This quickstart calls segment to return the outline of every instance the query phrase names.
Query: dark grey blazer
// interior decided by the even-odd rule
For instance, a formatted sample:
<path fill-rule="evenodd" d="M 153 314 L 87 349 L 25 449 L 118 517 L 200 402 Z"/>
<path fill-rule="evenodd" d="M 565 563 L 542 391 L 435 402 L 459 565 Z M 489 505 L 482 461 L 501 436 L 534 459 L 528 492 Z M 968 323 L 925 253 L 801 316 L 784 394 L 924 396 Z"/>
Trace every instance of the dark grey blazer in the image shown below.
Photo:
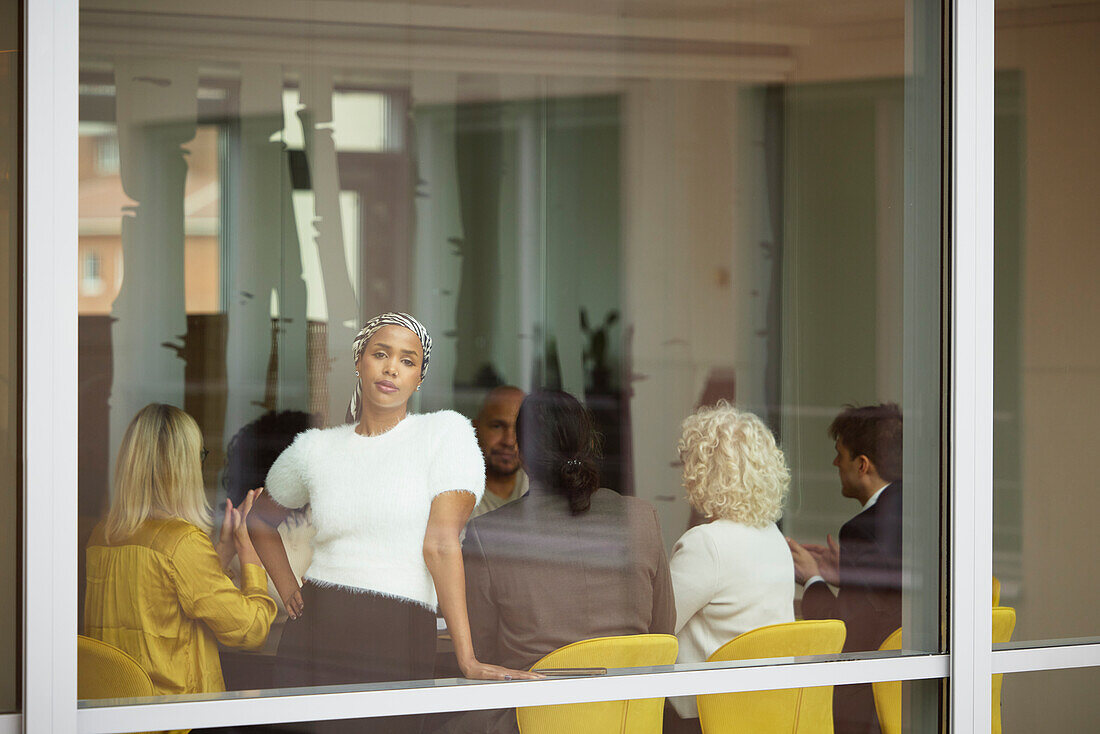
<path fill-rule="evenodd" d="M 674 634 L 675 607 L 669 567 L 655 510 L 646 502 L 601 488 L 593 495 L 590 510 L 578 516 L 571 515 L 565 498 L 532 490 L 527 496 L 469 522 L 463 546 L 469 615 L 475 653 L 481 661 L 525 670 L 547 653 L 566 644 L 595 637 L 649 633 Z"/>

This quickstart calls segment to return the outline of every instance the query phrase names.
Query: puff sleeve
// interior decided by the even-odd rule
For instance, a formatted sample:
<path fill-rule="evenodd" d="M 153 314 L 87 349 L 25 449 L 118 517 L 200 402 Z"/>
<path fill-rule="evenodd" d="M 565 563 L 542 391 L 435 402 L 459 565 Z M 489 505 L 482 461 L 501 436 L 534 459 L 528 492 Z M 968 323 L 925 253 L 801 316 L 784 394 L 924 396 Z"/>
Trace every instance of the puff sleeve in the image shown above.
<path fill-rule="evenodd" d="M 445 492 L 459 490 L 470 492 L 475 498 L 475 504 L 480 501 L 484 492 L 485 478 L 484 461 L 472 425 L 468 419 L 453 411 L 441 411 L 437 416 L 437 424 L 433 433 L 433 449 L 428 480 L 429 495 L 431 499 Z"/>
<path fill-rule="evenodd" d="M 276 460 L 269 471 L 265 483 L 265 489 L 270 497 L 281 506 L 290 509 L 300 509 L 310 502 L 309 487 L 306 470 L 311 451 L 316 443 L 316 437 L 320 434 L 315 428 L 298 435 L 290 446 L 285 449 Z"/>

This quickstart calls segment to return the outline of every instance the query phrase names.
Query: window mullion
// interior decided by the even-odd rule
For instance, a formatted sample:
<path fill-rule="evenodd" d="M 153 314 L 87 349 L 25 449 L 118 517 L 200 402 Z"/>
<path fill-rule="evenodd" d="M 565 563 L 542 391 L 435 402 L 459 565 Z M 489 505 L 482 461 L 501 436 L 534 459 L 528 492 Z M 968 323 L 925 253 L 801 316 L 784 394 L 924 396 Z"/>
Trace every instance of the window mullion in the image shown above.
<path fill-rule="evenodd" d="M 950 236 L 952 263 L 951 405 L 950 640 L 951 665 L 950 730 L 958 732 L 989 731 L 991 724 L 991 621 L 990 606 L 992 579 L 993 255 L 993 0 L 973 0 L 953 3 L 950 42 L 951 89 L 950 140 Z"/>
<path fill-rule="evenodd" d="M 77 396 L 78 374 L 77 302 L 78 130 L 78 0 L 25 3 L 24 221 L 23 322 L 24 398 L 23 673 L 23 731 L 35 734 L 76 730 L 77 531 Z"/>

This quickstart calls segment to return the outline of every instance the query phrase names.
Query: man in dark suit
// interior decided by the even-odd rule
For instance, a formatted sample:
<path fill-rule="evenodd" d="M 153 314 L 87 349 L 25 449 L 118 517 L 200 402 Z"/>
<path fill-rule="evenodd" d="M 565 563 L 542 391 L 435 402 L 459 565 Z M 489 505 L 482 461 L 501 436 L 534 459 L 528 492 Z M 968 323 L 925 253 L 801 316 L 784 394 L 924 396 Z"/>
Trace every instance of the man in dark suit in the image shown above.
<path fill-rule="evenodd" d="M 897 405 L 889 403 L 872 406 L 846 408 L 833 422 L 828 431 L 835 442 L 836 454 L 833 464 L 837 467 L 843 496 L 859 500 L 863 509 L 840 529 L 839 545 L 829 536 L 827 546 L 803 545 L 788 539 L 795 565 L 796 580 L 805 585 L 801 611 L 804 619 L 842 619 L 848 630 L 843 652 L 876 650 L 886 637 L 901 625 L 902 535 L 902 417 Z M 834 692 L 835 731 L 839 734 L 866 734 L 880 731 L 870 684 L 835 687 Z M 838 589 L 835 595 L 829 585 Z"/>

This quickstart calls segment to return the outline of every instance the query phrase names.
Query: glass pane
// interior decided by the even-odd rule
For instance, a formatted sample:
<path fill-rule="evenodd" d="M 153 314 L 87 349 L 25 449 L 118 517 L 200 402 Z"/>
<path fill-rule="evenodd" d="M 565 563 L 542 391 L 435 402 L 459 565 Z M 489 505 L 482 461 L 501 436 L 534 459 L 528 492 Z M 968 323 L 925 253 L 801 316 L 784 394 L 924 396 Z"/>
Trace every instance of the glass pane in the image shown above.
<path fill-rule="evenodd" d="M 21 596 L 19 592 L 22 560 L 20 522 L 21 453 L 19 447 L 20 425 L 20 302 L 21 180 L 20 165 L 22 61 L 20 51 L 21 3 L 14 0 L 1 0 L 0 5 L 0 464 L 7 469 L 0 474 L 0 625 L 0 713 L 15 711 L 19 705 Z"/>
<path fill-rule="evenodd" d="M 997 716 L 997 678 L 1002 678 L 999 702 L 1002 728 L 1005 733 L 1035 731 L 1061 732 L 1094 731 L 1100 723 L 1100 702 L 1094 694 L 1100 684 L 1100 667 L 1016 673 L 994 677 L 993 689 L 994 695 L 993 717 Z"/>
<path fill-rule="evenodd" d="M 794 701 L 801 694 L 805 699 L 800 711 L 800 721 L 814 720 L 814 713 L 826 712 L 832 696 L 829 687 L 821 687 L 775 691 L 753 691 L 711 696 L 705 704 L 708 731 L 744 727 L 746 722 L 754 722 L 762 732 L 768 724 L 780 727 L 785 721 L 793 721 L 793 712 L 800 708 Z M 883 731 L 903 733 L 938 731 L 937 726 L 926 723 L 936 721 L 939 715 L 939 703 L 944 692 L 945 682 L 940 679 L 881 683 L 876 691 Z M 523 713 L 526 722 L 539 715 L 544 723 L 553 723 L 557 728 L 539 729 L 545 731 L 568 731 L 569 720 L 585 722 L 582 731 L 596 731 L 591 727 L 593 714 L 598 716 L 602 708 L 613 709 L 623 702 L 602 703 L 552 707 L 531 707 Z M 294 722 L 259 726 L 223 727 L 192 730 L 202 734 L 242 734 L 246 732 L 270 732 L 274 734 L 315 734 L 319 722 Z M 677 719 L 669 706 L 664 711 L 663 728 L 656 729 L 666 734 L 680 734 L 693 731 Z M 454 724 L 446 713 L 428 718 L 427 731 L 445 730 Z M 517 717 L 513 710 L 493 712 L 498 718 L 513 722 Z"/>
<path fill-rule="evenodd" d="M 1100 314 L 1100 299 L 1091 283 L 1099 265 L 1092 248 L 1100 223 L 1094 201 L 1100 188 L 1100 148 L 1095 133 L 1100 117 L 1100 24 L 1094 14 L 1083 14 L 1055 2 L 1029 3 L 1026 10 L 1008 2 L 998 4 L 995 142 L 995 198 L 994 571 L 1000 586 L 1000 604 L 1017 608 L 1018 618 L 1014 639 L 1023 641 L 1100 635 L 1095 609 L 1100 602 L 1100 588 L 1082 580 L 1091 578 L 1097 556 L 1089 517 L 1100 508 L 1092 483 L 1080 474 L 1082 456 L 1088 456 L 1097 419 L 1093 406 L 1100 391 L 1100 341 L 1091 329 L 1074 326 L 1089 324 Z"/>
<path fill-rule="evenodd" d="M 624 641 L 548 659 L 542 667 L 700 664 L 741 633 L 772 625 L 841 617 L 848 637 L 735 645 L 717 660 L 875 650 L 899 627 L 904 652 L 940 651 L 941 591 L 941 22 L 938 3 L 655 4 L 542 11 L 538 5 L 399 3 L 384 18 L 367 6 L 288 4 L 227 15 L 154 2 L 120 15 L 88 0 L 81 9 L 80 272 L 80 496 L 84 632 L 131 652 L 161 695 L 518 674 L 565 645 L 591 638 L 674 633 L 642 657 L 622 658 Z M 216 555 L 224 508 L 263 484 L 247 542 L 230 531 Z M 374 314 L 407 311 L 420 321 L 389 322 L 354 339 Z M 859 717 L 874 717 L 869 686 L 852 691 Z"/>

